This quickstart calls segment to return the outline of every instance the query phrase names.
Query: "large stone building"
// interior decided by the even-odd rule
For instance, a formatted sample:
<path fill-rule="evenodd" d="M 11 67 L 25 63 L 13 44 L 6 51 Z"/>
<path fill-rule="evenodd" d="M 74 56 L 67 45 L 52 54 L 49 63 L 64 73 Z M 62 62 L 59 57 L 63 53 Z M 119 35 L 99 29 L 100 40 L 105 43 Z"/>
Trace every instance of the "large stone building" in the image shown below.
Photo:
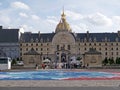
<path fill-rule="evenodd" d="M 20 49 L 19 44 L 19 37 L 20 33 L 19 35 L 19 29 L 3 29 L 1 25 L 0 27 L 0 57 L 4 57 L 3 56 L 12 58 L 13 59 L 19 58 L 20 56 L 20 52 L 19 47 Z"/>
<path fill-rule="evenodd" d="M 51 59 L 52 62 L 64 62 L 68 63 L 70 61 L 71 57 L 83 57 L 83 61 L 85 59 L 84 55 L 88 53 L 84 53 L 87 52 L 88 52 L 90 48 L 93 48 L 97 51 L 101 53 L 100 56 L 99 56 L 99 53 L 97 57 L 102 57 L 101 58 L 101 63 L 106 57 L 109 58 L 113 58 L 114 60 L 118 57 L 120 56 L 120 34 L 119 30 L 117 33 L 89 33 L 89 31 L 88 31 L 85 33 L 73 33 L 70 27 L 70 26 L 66 20 L 66 16 L 63 11 L 60 21 L 56 27 L 56 29 L 54 33 L 39 33 L 41 32 L 36 33 L 26 32 L 21 34 L 20 43 L 20 53 L 21 57 L 24 57 L 23 60 L 28 60 L 29 63 L 30 61 L 29 60 L 25 58 L 25 53 L 29 52 L 32 48 L 38 53 L 39 53 L 40 57 L 38 60 L 39 61 L 41 61 L 47 58 Z M 36 64 L 36 62 L 32 63 L 35 64 Z M 34 56 L 30 57 L 33 58 L 33 57 Z"/>

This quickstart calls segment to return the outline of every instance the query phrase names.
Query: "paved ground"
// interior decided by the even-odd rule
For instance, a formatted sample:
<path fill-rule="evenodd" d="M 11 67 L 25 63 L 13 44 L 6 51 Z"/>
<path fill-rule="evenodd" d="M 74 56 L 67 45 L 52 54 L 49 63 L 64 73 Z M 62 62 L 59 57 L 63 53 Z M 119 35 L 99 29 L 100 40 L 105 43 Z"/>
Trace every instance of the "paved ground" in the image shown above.
<path fill-rule="evenodd" d="M 8 87 L 10 88 L 6 87 L 2 87 L 2 89 L 0 86 L 0 90 L 120 90 L 120 87 Z"/>
<path fill-rule="evenodd" d="M 0 83 L 0 87 L 100 87 L 98 86 L 102 87 L 100 86 L 105 87 L 120 87 L 120 80 L 42 80 L 44 81 L 40 80 L 5 80 L 7 81 L 3 80 L 3 82 L 1 79 Z"/>

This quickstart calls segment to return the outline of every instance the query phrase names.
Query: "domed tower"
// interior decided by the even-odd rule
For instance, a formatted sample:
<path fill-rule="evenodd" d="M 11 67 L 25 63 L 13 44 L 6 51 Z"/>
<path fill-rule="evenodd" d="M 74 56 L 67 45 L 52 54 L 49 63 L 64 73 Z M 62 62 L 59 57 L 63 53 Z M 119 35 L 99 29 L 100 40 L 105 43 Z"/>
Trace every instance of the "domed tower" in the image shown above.
<path fill-rule="evenodd" d="M 66 31 L 71 32 L 71 29 L 69 25 L 66 20 L 66 15 L 64 14 L 64 10 L 63 8 L 63 13 L 61 15 L 61 19 L 57 26 L 55 31 L 56 33 L 62 31 Z"/>

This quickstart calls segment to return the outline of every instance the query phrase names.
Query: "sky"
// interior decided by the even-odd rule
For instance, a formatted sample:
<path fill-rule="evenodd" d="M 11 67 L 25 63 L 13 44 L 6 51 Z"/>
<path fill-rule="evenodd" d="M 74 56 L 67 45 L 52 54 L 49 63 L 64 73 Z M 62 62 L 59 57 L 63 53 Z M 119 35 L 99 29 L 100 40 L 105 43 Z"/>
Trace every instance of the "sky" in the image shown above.
<path fill-rule="evenodd" d="M 72 32 L 79 33 L 86 33 L 88 30 L 90 33 L 117 32 L 119 29 L 120 31 L 120 0 L 0 0 L 0 25 L 2 25 L 4 29 L 5 28 L 18 28 L 23 32 L 29 32 L 38 33 L 39 31 L 42 33 L 48 33 L 55 32 L 56 27 L 60 20 L 62 11 L 64 6 L 64 11 L 66 15 L 66 19 L 68 23 L 69 23 L 72 30 Z"/>

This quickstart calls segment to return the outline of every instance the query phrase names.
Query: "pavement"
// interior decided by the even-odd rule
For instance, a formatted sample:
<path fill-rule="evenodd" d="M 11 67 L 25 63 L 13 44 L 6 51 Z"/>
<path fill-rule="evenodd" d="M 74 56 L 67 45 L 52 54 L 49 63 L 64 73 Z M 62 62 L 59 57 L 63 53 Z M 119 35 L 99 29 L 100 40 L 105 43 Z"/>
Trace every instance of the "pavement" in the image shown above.
<path fill-rule="evenodd" d="M 120 87 L 0 87 L 0 90 L 120 90 Z"/>
<path fill-rule="evenodd" d="M 120 87 L 120 80 L 1 80 L 0 83 L 0 87 Z"/>

